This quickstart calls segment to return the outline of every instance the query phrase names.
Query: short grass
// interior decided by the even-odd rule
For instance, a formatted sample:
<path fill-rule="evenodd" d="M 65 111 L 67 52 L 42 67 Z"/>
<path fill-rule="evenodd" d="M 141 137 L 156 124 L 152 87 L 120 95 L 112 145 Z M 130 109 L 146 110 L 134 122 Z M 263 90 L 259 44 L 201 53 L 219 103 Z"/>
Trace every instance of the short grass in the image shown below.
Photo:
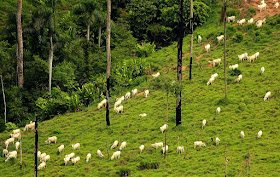
<path fill-rule="evenodd" d="M 169 126 L 167 143 L 170 147 L 165 161 L 160 151 L 151 148 L 151 144 L 157 142 L 164 142 L 164 136 L 159 129 L 166 121 L 166 95 L 163 91 L 150 89 L 150 94 L 147 99 L 140 95 L 124 103 L 124 114 L 116 114 L 111 109 L 111 126 L 107 127 L 105 121 L 105 109 L 97 111 L 95 105 L 81 112 L 62 115 L 57 116 L 51 120 L 40 123 L 39 128 L 39 150 L 51 155 L 51 160 L 47 163 L 47 167 L 39 172 L 39 176 L 120 176 L 119 171 L 129 171 L 130 176 L 224 176 L 225 166 L 225 145 L 228 161 L 227 176 L 237 176 L 245 164 L 249 152 L 251 159 L 251 166 L 250 170 L 251 176 L 279 176 L 280 170 L 278 166 L 280 162 L 279 144 L 279 89 L 280 67 L 279 63 L 280 33 L 279 29 L 280 17 L 272 17 L 261 29 L 257 29 L 253 26 L 241 27 L 234 27 L 228 24 L 229 40 L 227 44 L 227 61 L 228 65 L 239 63 L 237 55 L 247 52 L 251 55 L 256 52 L 260 51 L 260 57 L 253 63 L 244 62 L 239 64 L 239 69 L 244 77 L 240 83 L 233 82 L 237 76 L 231 76 L 228 71 L 228 100 L 224 102 L 224 85 L 223 64 L 216 67 L 206 67 L 210 59 L 223 58 L 223 45 L 216 42 L 215 37 L 223 33 L 223 25 L 217 25 L 218 9 L 214 9 L 209 22 L 195 30 L 195 36 L 200 33 L 204 39 L 201 45 L 194 41 L 194 56 L 203 56 L 197 64 L 196 57 L 194 57 L 193 72 L 193 81 L 188 81 L 188 68 L 183 72 L 182 111 L 182 125 L 175 127 L 175 97 L 170 95 Z M 1 176 L 33 176 L 34 132 L 23 135 L 23 170 L 19 170 L 19 158 L 5 163 L 5 158 L 0 158 Z M 158 64 L 162 73 L 169 69 L 168 74 L 176 77 L 176 43 L 157 52 L 146 60 Z M 126 141 L 128 145 L 122 152 L 121 158 L 113 161 L 107 159 L 106 147 L 106 140 L 111 147 L 113 140 Z M 64 156 L 74 151 L 82 160 L 75 165 L 69 164 L 64 167 L 63 160 Z M 245 34 L 242 43 L 236 43 L 232 40 L 236 30 Z M 45 145 L 44 141 L 50 136 L 58 136 L 58 144 Z M 207 147 L 194 149 L 193 142 L 198 140 L 208 142 Z M 211 75 L 217 72 L 220 76 L 210 87 L 206 84 Z M 211 41 L 211 52 L 206 54 L 202 44 Z M 148 164 L 157 164 L 158 169 L 141 169 L 140 164 L 144 166 Z M 267 91 L 272 91 L 272 99 L 264 103 L 263 98 Z M 184 39 L 184 53 L 189 51 L 189 35 Z M 185 147 L 185 153 L 180 155 L 175 152 L 178 144 Z M 142 83 L 137 89 L 143 91 L 150 83 L 153 78 L 149 78 L 148 83 Z M 212 145 L 211 138 L 215 139 L 217 136 L 221 139 L 220 146 Z M 66 149 L 61 154 L 57 154 L 58 146 L 62 144 L 66 145 Z M 80 150 L 72 150 L 71 145 L 78 142 L 82 145 Z M 7 139 L 10 132 L 0 133 L 0 141 Z M 97 149 L 101 150 L 106 157 L 102 159 L 96 156 Z M 84 158 L 90 152 L 93 156 L 91 160 L 87 165 Z M 146 145 L 144 151 L 140 156 L 138 147 L 142 144 Z M 202 119 L 208 120 L 205 129 L 200 128 Z M 256 137 L 259 130 L 263 131 L 263 137 L 257 141 Z M 221 114 L 216 117 L 215 112 L 217 107 L 221 107 Z M 240 139 L 240 131 L 245 131 L 245 139 Z M 261 66 L 265 66 L 265 73 L 261 76 L 260 71 Z M 148 113 L 147 117 L 141 118 L 137 115 L 141 113 Z M 184 66 L 188 65 L 189 61 L 189 55 L 183 62 Z M 246 168 L 240 176 L 247 176 Z M 10 145 L 9 150 L 13 150 L 14 146 Z M 109 150 L 111 155 L 116 150 Z M 4 141 L 0 146 L 4 149 Z M 271 25 L 274 20 L 277 24 Z M 123 93 L 127 91 L 124 87 Z"/>

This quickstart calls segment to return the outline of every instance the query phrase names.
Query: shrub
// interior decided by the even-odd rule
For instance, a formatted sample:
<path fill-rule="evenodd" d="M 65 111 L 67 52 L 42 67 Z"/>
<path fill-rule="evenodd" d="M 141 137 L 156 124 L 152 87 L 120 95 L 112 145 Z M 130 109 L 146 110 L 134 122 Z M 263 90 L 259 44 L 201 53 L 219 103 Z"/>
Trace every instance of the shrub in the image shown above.
<path fill-rule="evenodd" d="M 48 119 L 54 116 L 54 115 L 63 114 L 68 111 L 75 111 L 81 107 L 82 105 L 77 94 L 70 95 L 67 93 L 60 90 L 60 88 L 53 88 L 52 91 L 52 96 L 48 93 L 46 93 L 43 97 L 39 97 L 36 101 L 35 103 L 37 107 L 39 113 L 43 120 Z"/>
<path fill-rule="evenodd" d="M 138 57 L 147 57 L 153 53 L 154 51 L 155 53 L 155 49 L 156 45 L 153 43 L 148 43 L 142 42 L 141 45 L 139 44 L 136 45 L 136 49 L 137 49 L 136 53 Z"/>
<path fill-rule="evenodd" d="M 70 90 L 74 90 L 77 86 L 78 84 L 76 80 L 75 79 L 75 75 L 74 70 L 75 72 L 75 67 L 73 63 L 67 62 L 63 62 L 54 67 L 53 78 L 53 84 L 59 86 L 62 90 L 66 91 Z"/>
<path fill-rule="evenodd" d="M 241 70 L 237 69 L 233 70 L 229 70 L 229 74 L 232 76 L 238 76 L 242 73 Z"/>
<path fill-rule="evenodd" d="M 230 16 L 236 16 L 236 20 L 239 14 L 239 10 L 228 8 L 227 10 L 227 14 L 228 18 Z"/>
<path fill-rule="evenodd" d="M 122 168 L 118 171 L 120 172 L 116 172 L 121 176 L 119 177 L 125 177 L 130 175 L 131 174 L 131 170 L 127 168 Z"/>
<path fill-rule="evenodd" d="M 262 31 L 266 32 L 265 33 L 265 34 L 270 35 L 272 32 L 271 27 L 270 27 L 266 25 L 262 27 Z"/>
<path fill-rule="evenodd" d="M 247 107 L 245 103 L 240 103 L 239 105 L 239 109 L 240 111 L 244 111 L 246 108 Z"/>
<path fill-rule="evenodd" d="M 256 10 L 257 11 L 254 7 L 249 7 L 248 10 L 248 15 L 252 15 L 256 14 Z"/>
<path fill-rule="evenodd" d="M 18 128 L 19 127 L 15 126 L 17 125 L 11 122 L 9 122 L 5 124 L 7 132 L 8 131 L 14 130 Z"/>
<path fill-rule="evenodd" d="M 228 25 L 227 26 L 227 38 L 229 38 L 235 34 L 236 32 L 236 28 L 234 26 Z"/>
<path fill-rule="evenodd" d="M 238 43 L 242 42 L 243 38 L 243 34 L 241 32 L 237 32 L 235 35 L 235 37 L 233 39 L 234 42 Z"/>
<path fill-rule="evenodd" d="M 146 161 L 142 161 L 138 167 L 140 170 L 149 169 L 158 169 L 159 167 L 159 162 Z"/>
<path fill-rule="evenodd" d="M 274 18 L 270 18 L 267 20 L 267 24 L 271 25 L 272 26 L 276 26 L 274 25 L 280 24 L 280 14 L 279 16 Z M 278 29 L 280 28 L 275 28 Z"/>

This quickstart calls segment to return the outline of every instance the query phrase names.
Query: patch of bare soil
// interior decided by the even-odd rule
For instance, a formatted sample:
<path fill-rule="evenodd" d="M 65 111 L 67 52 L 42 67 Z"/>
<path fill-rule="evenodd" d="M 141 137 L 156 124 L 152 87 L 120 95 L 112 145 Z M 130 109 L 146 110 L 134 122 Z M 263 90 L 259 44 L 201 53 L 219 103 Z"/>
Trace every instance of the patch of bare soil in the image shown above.
<path fill-rule="evenodd" d="M 276 9 L 274 6 L 273 0 L 265 0 L 265 2 L 267 5 L 267 6 L 266 10 L 262 10 L 262 12 L 259 11 L 258 6 L 259 5 L 261 4 L 261 0 L 251 0 L 251 1 L 249 4 L 248 2 L 244 4 L 243 8 L 247 10 L 248 10 L 249 7 L 253 7 L 257 10 L 256 15 L 252 18 L 254 18 L 254 21 L 265 18 L 266 17 L 271 17 L 280 14 L 280 8 Z M 242 18 L 246 16 L 246 11 L 245 11 L 241 14 L 240 18 Z"/>

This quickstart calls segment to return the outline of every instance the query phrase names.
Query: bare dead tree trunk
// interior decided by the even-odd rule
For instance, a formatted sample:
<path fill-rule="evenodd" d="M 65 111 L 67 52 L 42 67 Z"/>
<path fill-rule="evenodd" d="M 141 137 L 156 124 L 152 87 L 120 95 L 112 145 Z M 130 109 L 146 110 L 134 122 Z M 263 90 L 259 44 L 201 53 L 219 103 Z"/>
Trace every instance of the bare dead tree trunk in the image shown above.
<path fill-rule="evenodd" d="M 49 58 L 49 93 L 51 94 L 52 77 L 52 71 L 53 57 L 53 41 L 52 39 L 53 37 L 51 33 L 50 39 L 50 43 Z"/>
<path fill-rule="evenodd" d="M 110 86 L 110 80 L 111 62 L 111 52 L 110 45 L 111 27 L 111 0 L 108 0 L 107 5 L 107 23 L 106 40 L 107 58 L 107 64 L 106 81 L 106 100 L 107 98 L 106 107 L 106 118 L 107 126 L 110 126 L 109 111 L 109 102 L 110 104 L 109 96 L 110 90 L 109 92 Z"/>
<path fill-rule="evenodd" d="M 194 23 L 193 16 L 193 0 L 191 0 L 191 6 L 190 10 L 191 8 L 190 17 L 190 26 L 191 34 L 190 49 L 190 65 L 189 76 L 189 80 L 193 79 L 192 78 L 192 68 L 193 52 L 193 21 Z"/>
<path fill-rule="evenodd" d="M 178 57 L 177 68 L 177 78 L 179 82 L 180 86 L 182 83 L 182 54 L 183 36 L 183 0 L 179 0 L 179 19 L 178 44 L 177 46 L 178 50 L 178 54 L 177 59 Z M 181 91 L 180 89 L 179 95 L 179 99 L 180 100 L 176 99 L 176 126 L 177 126 L 181 124 Z"/>
<path fill-rule="evenodd" d="M 167 101 L 166 114 L 166 123 L 168 127 L 168 100 L 169 93 L 167 90 Z M 168 128 L 165 130 L 165 145 L 164 149 L 165 147 L 164 159 L 166 159 L 166 152 L 167 138 L 167 132 Z"/>
<path fill-rule="evenodd" d="M 99 48 L 101 45 L 101 31 L 102 27 L 101 29 L 101 24 L 99 24 L 99 30 L 98 43 Z"/>
<path fill-rule="evenodd" d="M 250 154 L 249 152 L 248 163 L 248 168 L 249 174 L 248 172 L 248 177 L 250 177 Z"/>
<path fill-rule="evenodd" d="M 4 109 L 4 116 L 5 124 L 7 123 L 7 119 L 6 112 L 7 114 L 6 106 L 5 93 L 4 88 L 3 79 L 2 75 L 0 75 L 1 79 L 2 91 L 3 95 Z"/>
<path fill-rule="evenodd" d="M 87 42 L 89 42 L 90 36 L 90 24 L 88 24 L 87 29 Z"/>
<path fill-rule="evenodd" d="M 226 154 L 226 149 L 227 145 L 225 145 L 225 152 L 224 150 L 225 156 L 225 177 L 227 177 L 227 160 L 228 162 Z"/>
<path fill-rule="evenodd" d="M 108 140 L 107 142 L 107 149 L 108 159 L 110 159 L 109 149 Z"/>
<path fill-rule="evenodd" d="M 34 167 L 34 177 L 37 177 L 37 162 L 38 156 L 37 158 L 38 152 L 38 119 L 36 114 L 35 117 L 35 150 L 34 155 L 35 159 L 33 160 L 35 160 Z"/>
<path fill-rule="evenodd" d="M 21 88 L 23 87 L 24 80 L 23 69 L 23 45 L 22 28 L 21 18 L 22 8 L 22 0 L 18 0 L 17 17 L 17 31 L 18 49 L 18 56 L 17 60 L 18 72 L 18 87 Z"/>
<path fill-rule="evenodd" d="M 20 167 L 21 171 L 23 166 L 22 165 L 22 137 L 21 135 L 20 142 Z"/>
<path fill-rule="evenodd" d="M 226 0 L 224 0 L 224 69 L 225 85 L 225 100 L 227 100 L 227 82 L 226 67 L 226 17 L 227 19 L 226 15 L 227 17 L 226 13 L 227 3 L 226 5 Z"/>

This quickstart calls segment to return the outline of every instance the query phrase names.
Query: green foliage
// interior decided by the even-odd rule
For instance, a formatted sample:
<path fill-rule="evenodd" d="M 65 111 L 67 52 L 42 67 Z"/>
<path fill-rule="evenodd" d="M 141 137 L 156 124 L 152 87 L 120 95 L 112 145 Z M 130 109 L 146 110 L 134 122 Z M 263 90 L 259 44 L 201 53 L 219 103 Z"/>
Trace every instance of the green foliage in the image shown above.
<path fill-rule="evenodd" d="M 38 107 L 38 111 L 40 116 L 42 119 L 41 120 L 52 118 L 54 115 L 63 114 L 68 111 L 75 111 L 80 109 L 82 105 L 80 101 L 79 95 L 74 93 L 71 96 L 67 93 L 62 91 L 58 88 L 53 88 L 52 91 L 52 96 L 47 93 L 42 97 L 38 98 L 36 102 L 36 106 Z"/>
<path fill-rule="evenodd" d="M 89 104 L 93 102 L 98 98 L 99 98 L 101 94 L 102 94 L 105 89 L 105 77 L 102 78 L 104 79 L 99 78 L 99 80 L 94 83 L 87 83 L 83 85 L 81 89 L 79 87 L 79 91 L 78 92 L 81 98 L 84 105 L 91 105 Z M 99 82 L 102 81 L 104 82 Z"/>
<path fill-rule="evenodd" d="M 235 37 L 233 39 L 234 42 L 239 43 L 243 41 L 243 34 L 241 32 L 237 32 L 235 35 Z"/>
<path fill-rule="evenodd" d="M 137 78 L 146 74 L 151 70 L 152 66 L 152 64 L 147 62 L 146 59 L 141 58 L 137 58 L 135 59 L 131 59 L 125 60 L 117 64 L 113 67 L 114 69 L 112 76 L 112 85 L 115 86 L 127 86 L 138 85 L 140 80 L 138 79 Z"/>
<path fill-rule="evenodd" d="M 155 5 L 152 1 L 144 0 L 130 0 L 132 1 L 128 4 L 127 5 L 127 9 L 129 16 L 128 20 L 130 25 L 131 30 L 132 30 L 135 37 L 141 40 L 146 39 L 146 30 L 149 24 L 152 24 L 153 20 L 156 16 L 157 11 L 157 7 Z"/>
<path fill-rule="evenodd" d="M 235 34 L 237 30 L 236 29 L 234 26 L 228 25 L 227 26 L 227 38 L 229 38 Z"/>
<path fill-rule="evenodd" d="M 14 130 L 18 128 L 17 125 L 11 122 L 8 122 L 4 125 L 6 126 L 6 130 L 9 131 Z"/>
<path fill-rule="evenodd" d="M 249 7 L 248 10 L 249 15 L 253 15 L 257 13 L 256 12 L 257 10 L 253 7 Z"/>
<path fill-rule="evenodd" d="M 0 132 L 4 132 L 2 131 L 6 130 L 5 120 L 4 119 L 0 119 Z"/>
<path fill-rule="evenodd" d="M 236 9 L 228 8 L 227 11 L 227 16 L 236 16 L 236 18 L 237 20 L 240 12 L 240 11 Z"/>
<path fill-rule="evenodd" d="M 280 15 L 276 16 L 278 17 L 267 19 L 267 24 L 271 25 L 269 26 L 274 26 L 280 24 Z"/>
<path fill-rule="evenodd" d="M 131 170 L 128 168 L 122 168 L 118 171 L 120 172 L 116 172 L 121 176 L 119 177 L 125 177 L 130 175 L 131 174 Z"/>
<path fill-rule="evenodd" d="M 179 20 L 178 13 L 178 2 L 174 0 L 165 1 L 135 0 L 131 0 L 131 2 L 127 5 L 126 9 L 128 13 L 129 24 L 134 36 L 141 40 L 149 40 L 154 42 L 157 46 L 165 46 L 169 44 L 173 41 L 177 40 L 178 24 Z M 210 10 L 209 6 L 204 3 L 200 1 L 194 1 L 193 7 L 194 11 L 194 28 L 199 26 L 206 22 L 209 17 Z M 183 11 L 184 24 L 188 24 L 190 16 L 190 8 L 189 1 L 185 0 L 184 5 Z"/>
<path fill-rule="evenodd" d="M 173 94 L 178 95 L 178 94 L 181 90 L 182 89 L 180 85 L 177 80 L 173 80 L 175 79 L 170 77 L 166 75 L 164 76 L 158 77 L 154 79 L 154 83 L 153 81 L 151 87 L 154 87 L 156 89 L 161 89 L 166 92 L 170 94 Z"/>
<path fill-rule="evenodd" d="M 210 7 L 209 7 L 205 4 L 202 2 L 194 1 L 193 5 L 194 13 L 194 27 L 200 26 L 206 22 L 208 20 L 210 11 Z"/>
<path fill-rule="evenodd" d="M 251 176 L 279 176 L 280 170 L 277 165 L 279 161 L 279 144 L 274 142 L 279 138 L 279 127 L 277 123 L 279 118 L 279 83 L 277 79 L 280 75 L 278 62 L 280 41 L 277 27 L 266 23 L 263 27 L 267 25 L 274 32 L 268 36 L 263 28 L 253 29 L 254 33 L 248 33 L 243 36 L 243 41 L 239 43 L 231 42 L 231 38 L 228 38 L 227 47 L 227 61 L 229 66 L 238 62 L 237 55 L 246 52 L 250 55 L 257 51 L 261 53 L 260 58 L 251 64 L 245 61 L 239 64 L 238 70 L 242 71 L 243 79 L 240 83 L 233 82 L 237 76 L 231 76 L 228 72 L 228 100 L 224 99 L 223 67 L 207 67 L 208 59 L 219 58 L 223 55 L 223 46 L 219 45 L 207 55 L 203 49 L 203 44 L 194 43 L 194 55 L 201 56 L 200 63 L 201 68 L 197 65 L 193 64 L 193 81 L 187 81 L 188 69 L 183 72 L 182 87 L 182 123 L 179 127 L 175 127 L 175 108 L 176 98 L 170 95 L 170 117 L 167 141 L 169 148 L 166 161 L 159 149 L 154 149 L 149 146 L 154 142 L 164 142 L 164 135 L 160 132 L 159 127 L 166 123 L 165 116 L 165 96 L 166 92 L 162 89 L 155 89 L 148 84 L 155 80 L 148 75 L 148 81 L 137 86 L 139 93 L 149 87 L 150 94 L 146 99 L 141 94 L 124 102 L 124 114 L 115 114 L 112 107 L 115 102 L 111 102 L 110 118 L 112 124 L 107 128 L 104 122 L 105 110 L 96 110 L 96 105 L 89 106 L 85 111 L 56 116 L 51 120 L 40 122 L 39 151 L 49 153 L 52 159 L 48 163 L 47 167 L 40 171 L 40 176 L 87 176 L 93 174 L 97 176 L 116 176 L 120 169 L 130 170 L 130 176 L 181 176 L 186 173 L 186 176 L 221 176 L 224 172 L 224 158 L 225 144 L 229 161 L 228 176 L 238 176 L 250 152 L 251 159 L 254 164 L 250 170 Z M 24 169 L 19 169 L 20 158 L 5 163 L 3 158 L 0 162 L 1 172 L 7 176 L 32 176 L 34 160 L 34 133 L 24 133 L 23 143 L 23 155 Z M 127 141 L 128 145 L 122 152 L 120 159 L 110 160 L 93 156 L 88 164 L 83 159 L 76 164 L 64 166 L 63 161 L 64 156 L 72 152 L 71 144 L 81 143 L 81 149 L 74 153 L 85 158 L 88 152 L 94 153 L 98 148 L 106 155 L 106 140 L 110 145 L 116 140 Z M 177 57 L 176 43 L 157 51 L 145 59 L 147 63 L 152 65 L 152 71 L 160 71 L 160 77 L 166 75 L 175 79 L 177 75 L 176 69 Z M 205 25 L 197 28 L 194 32 L 206 36 L 212 33 L 214 37 L 223 30 L 223 26 L 216 25 L 219 7 L 214 9 Z M 57 144 L 47 145 L 43 143 L 49 136 L 58 136 L 58 144 L 65 144 L 65 151 L 57 155 Z M 131 90 L 130 87 L 120 87 L 113 85 L 113 89 L 121 89 L 122 93 L 112 93 L 112 100 Z M 207 147 L 193 149 L 193 141 L 207 141 Z M 217 72 L 219 76 L 211 86 L 206 85 L 209 76 Z M 77 51 L 73 50 L 74 57 L 69 56 L 79 62 L 77 53 L 83 53 L 77 45 L 73 45 Z M 211 146 L 211 138 L 219 137 L 221 141 L 219 146 Z M 271 91 L 273 96 L 269 101 L 263 101 L 263 96 L 267 91 Z M 185 146 L 185 153 L 180 155 L 176 151 L 177 144 Z M 184 54 L 189 50 L 189 34 L 184 41 Z M 6 140 L 9 136 L 8 132 L 0 133 L 0 141 Z M 145 144 L 145 149 L 140 155 L 138 148 L 140 144 Z M 257 133 L 260 129 L 264 132 L 262 138 L 256 139 Z M 201 122 L 204 118 L 208 122 L 205 128 L 201 129 Z M 55 66 L 65 59 L 57 57 L 55 61 Z M 264 75 L 260 75 L 260 69 L 263 65 L 266 69 Z M 215 112 L 217 106 L 221 107 L 221 113 L 217 116 Z M 241 139 L 239 134 L 241 130 L 245 132 L 245 138 Z M 137 115 L 146 112 L 147 118 L 141 118 Z M 260 42 L 255 42 L 254 37 L 260 37 Z M 135 78 L 141 80 L 146 75 Z M 90 80 L 94 81 L 95 77 L 91 75 Z M 241 176 L 247 175 L 244 169 Z M 6 146 L 2 142 L 1 150 Z M 109 149 L 110 154 L 116 151 Z M 187 146 L 189 151 L 186 156 Z M 71 61 L 69 57 L 64 58 Z"/>
<path fill-rule="evenodd" d="M 151 169 L 158 169 L 159 168 L 159 164 L 161 163 L 149 160 L 145 160 L 147 161 L 141 161 L 138 167 L 140 170 Z"/>
<path fill-rule="evenodd" d="M 153 53 L 154 51 L 155 53 L 155 45 L 153 42 L 152 44 L 143 42 L 141 44 L 137 44 L 136 48 L 137 50 L 136 54 L 137 54 L 138 57 L 147 57 Z"/>
<path fill-rule="evenodd" d="M 76 80 L 75 79 L 75 68 L 73 64 L 74 63 L 66 62 L 65 61 L 54 67 L 53 76 L 53 83 L 61 88 L 62 90 L 67 91 L 72 90 L 76 88 L 78 84 Z"/>
<path fill-rule="evenodd" d="M 242 72 L 242 71 L 238 69 L 233 69 L 235 70 L 229 70 L 228 73 L 232 76 L 239 76 Z"/>
<path fill-rule="evenodd" d="M 112 26 L 112 34 L 111 45 L 113 50 L 112 53 L 112 62 L 117 61 L 117 62 L 126 58 L 134 57 L 136 52 L 136 48 L 137 40 L 135 37 L 133 37 L 132 33 L 133 32 L 128 30 L 129 27 L 128 26 L 121 23 L 117 23 Z"/>
<path fill-rule="evenodd" d="M 5 90 L 6 92 L 7 111 L 7 121 L 11 122 L 18 123 L 24 120 L 27 120 L 29 116 L 28 112 L 28 108 L 24 101 L 25 101 L 27 95 L 25 95 L 26 93 L 24 89 L 20 89 L 17 87 L 14 86 L 10 88 Z"/>

